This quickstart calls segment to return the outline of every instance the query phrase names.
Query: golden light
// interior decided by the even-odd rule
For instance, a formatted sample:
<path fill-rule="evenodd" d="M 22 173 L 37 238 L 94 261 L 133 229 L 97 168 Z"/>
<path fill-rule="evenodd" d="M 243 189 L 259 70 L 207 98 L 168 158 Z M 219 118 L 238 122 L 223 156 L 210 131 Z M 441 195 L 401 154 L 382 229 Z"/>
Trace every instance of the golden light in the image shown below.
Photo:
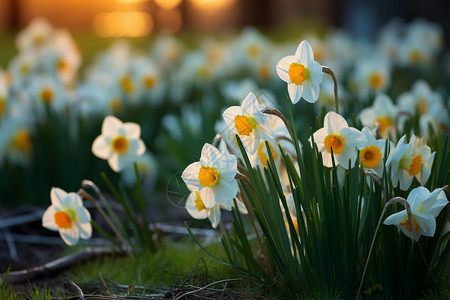
<path fill-rule="evenodd" d="M 117 12 L 103 12 L 96 15 L 93 21 L 93 28 L 95 33 L 100 37 L 140 37 L 148 35 L 153 30 L 153 20 L 149 13 L 134 11 L 119 11 Z"/>
<path fill-rule="evenodd" d="M 159 10 L 156 16 L 156 22 L 159 30 L 166 33 L 174 33 L 178 31 L 181 27 L 182 25 L 182 19 L 181 12 L 177 9 L 172 9 L 170 10 Z"/>
<path fill-rule="evenodd" d="M 155 0 L 155 3 L 160 7 L 164 9 L 172 9 L 179 5 L 180 4 L 182 0 Z"/>
<path fill-rule="evenodd" d="M 145 2 L 149 0 L 116 0 L 120 3 L 127 3 L 131 4 L 136 3 Z"/>
<path fill-rule="evenodd" d="M 208 9 L 212 10 L 224 8 L 228 7 L 235 3 L 236 0 L 190 0 L 191 3 L 199 7 L 200 8 Z"/>

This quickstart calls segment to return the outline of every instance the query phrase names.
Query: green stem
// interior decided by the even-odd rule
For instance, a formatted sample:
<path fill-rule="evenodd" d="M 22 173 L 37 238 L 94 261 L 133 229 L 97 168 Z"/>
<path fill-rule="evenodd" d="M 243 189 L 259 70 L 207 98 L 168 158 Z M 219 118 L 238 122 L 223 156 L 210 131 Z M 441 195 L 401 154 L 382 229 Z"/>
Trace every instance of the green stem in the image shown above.
<path fill-rule="evenodd" d="M 338 94 L 337 81 L 333 71 L 327 67 L 322 67 L 322 72 L 325 73 L 331 77 L 333 81 L 334 85 L 334 91 L 335 103 L 336 113 L 340 114 L 339 113 L 339 105 Z"/>

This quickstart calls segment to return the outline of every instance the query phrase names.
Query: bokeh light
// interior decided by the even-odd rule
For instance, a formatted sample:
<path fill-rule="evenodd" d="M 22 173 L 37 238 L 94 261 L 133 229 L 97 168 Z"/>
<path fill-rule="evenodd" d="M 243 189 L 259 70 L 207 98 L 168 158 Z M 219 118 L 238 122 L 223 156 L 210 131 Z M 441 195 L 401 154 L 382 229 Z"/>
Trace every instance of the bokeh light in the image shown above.
<path fill-rule="evenodd" d="M 181 29 L 182 23 L 183 22 L 180 10 L 176 9 L 172 9 L 168 10 L 159 10 L 156 17 L 156 23 L 160 31 L 166 33 L 174 33 Z"/>
<path fill-rule="evenodd" d="M 178 6 L 181 2 L 181 0 L 155 0 L 155 3 L 160 7 L 164 9 L 172 9 Z"/>
<path fill-rule="evenodd" d="M 144 12 L 134 11 L 122 11 L 118 12 L 103 12 L 96 15 L 93 21 L 93 28 L 95 33 L 100 37 L 140 37 L 148 35 L 153 30 L 153 20 L 150 14 Z"/>

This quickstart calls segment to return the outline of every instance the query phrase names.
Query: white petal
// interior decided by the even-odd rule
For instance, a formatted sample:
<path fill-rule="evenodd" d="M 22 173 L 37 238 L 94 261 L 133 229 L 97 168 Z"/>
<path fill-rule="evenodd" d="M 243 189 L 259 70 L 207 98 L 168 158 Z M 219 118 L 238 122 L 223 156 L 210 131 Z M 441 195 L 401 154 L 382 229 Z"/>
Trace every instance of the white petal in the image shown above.
<path fill-rule="evenodd" d="M 124 127 L 126 137 L 129 139 L 139 139 L 141 134 L 141 129 L 139 124 L 131 122 L 128 122 L 123 124 L 123 129 Z"/>
<path fill-rule="evenodd" d="M 328 137 L 328 133 L 326 128 L 322 128 L 318 130 L 313 134 L 314 140 L 317 146 L 319 151 L 321 151 L 324 146 L 324 141 L 326 137 L 327 135 Z"/>
<path fill-rule="evenodd" d="M 200 162 L 193 162 L 195 163 L 191 163 L 183 172 L 181 176 L 183 180 L 188 186 L 192 186 L 198 188 L 196 189 L 201 189 L 204 187 L 200 185 L 198 177 L 199 171 L 201 167 L 201 166 Z"/>
<path fill-rule="evenodd" d="M 67 245 L 71 246 L 76 245 L 79 239 L 79 228 L 76 226 L 72 226 L 72 228 L 68 229 L 61 229 L 60 231 L 60 235 L 63 240 Z"/>
<path fill-rule="evenodd" d="M 79 232 L 80 238 L 85 239 L 89 239 L 92 235 L 92 226 L 90 222 L 86 222 L 88 223 L 77 223 L 77 226 L 79 226 Z"/>
<path fill-rule="evenodd" d="M 89 223 L 91 219 L 91 216 L 88 210 L 82 206 L 78 207 L 77 207 L 76 211 L 77 217 L 78 218 L 77 221 L 81 223 Z"/>
<path fill-rule="evenodd" d="M 397 226 L 405 219 L 407 215 L 406 210 L 404 210 L 397 213 L 391 215 L 387 218 L 385 220 L 383 223 L 383 224 L 388 225 L 397 225 Z"/>
<path fill-rule="evenodd" d="M 242 135 L 240 135 L 241 140 L 244 147 L 250 154 L 254 154 L 259 146 L 260 140 L 261 139 L 257 136 L 256 135 L 254 131 L 252 131 L 248 136 Z"/>
<path fill-rule="evenodd" d="M 213 188 L 205 187 L 199 191 L 199 193 L 201 198 L 206 208 L 211 208 L 215 206 L 220 200 L 220 198 L 216 198 L 215 191 Z"/>
<path fill-rule="evenodd" d="M 118 172 L 122 169 L 119 168 L 119 155 L 115 153 L 108 159 L 108 163 L 112 170 L 116 172 Z"/>
<path fill-rule="evenodd" d="M 430 215 L 426 215 L 419 212 L 415 212 L 417 213 L 414 213 L 414 218 L 419 226 L 418 230 L 422 235 L 431 237 L 434 236 L 436 228 L 436 222 L 434 217 Z"/>
<path fill-rule="evenodd" d="M 399 173 L 400 189 L 404 191 L 406 191 L 410 186 L 413 180 L 414 176 L 410 176 L 406 170 L 401 169 Z"/>
<path fill-rule="evenodd" d="M 63 208 L 65 202 L 64 200 L 67 195 L 67 193 L 63 190 L 61 188 L 53 187 L 51 190 L 51 195 L 50 193 L 52 205 L 56 208 Z"/>
<path fill-rule="evenodd" d="M 294 62 L 296 62 L 296 60 L 295 56 L 286 56 L 280 60 L 276 66 L 276 70 L 279 77 L 284 81 L 288 83 L 290 83 L 289 71 L 290 65 Z"/>
<path fill-rule="evenodd" d="M 59 229 L 55 222 L 54 215 L 57 211 L 53 205 L 52 204 L 44 213 L 42 219 L 42 226 L 46 228 L 54 231 L 58 231 Z"/>
<path fill-rule="evenodd" d="M 356 128 L 350 127 L 345 127 L 347 128 L 342 128 L 341 132 L 340 130 L 340 135 L 344 138 L 345 142 L 345 147 L 361 149 L 367 146 L 367 140 L 365 136 L 358 130 Z"/>
<path fill-rule="evenodd" d="M 289 83 L 288 86 L 288 92 L 291 100 L 293 104 L 296 104 L 300 99 L 302 95 L 303 90 L 303 86 L 301 85 L 297 85 L 293 83 Z"/>
<path fill-rule="evenodd" d="M 430 203 L 431 207 L 429 207 L 428 203 L 424 203 L 424 210 L 427 209 L 427 213 L 431 215 L 436 218 L 439 214 L 440 212 L 448 203 L 447 197 L 444 191 L 440 188 L 441 189 L 437 189 L 431 193 L 430 198 Z"/>
<path fill-rule="evenodd" d="M 341 130 L 341 129 L 349 127 L 346 121 L 343 117 L 336 113 L 331 111 L 327 113 L 324 119 L 324 128 L 328 128 L 327 129 L 329 133 L 334 133 L 339 134 Z"/>
<path fill-rule="evenodd" d="M 304 100 L 310 103 L 314 103 L 317 99 L 319 94 L 319 90 L 318 85 L 315 90 L 313 84 L 312 86 L 309 80 L 305 80 L 302 85 L 303 89 L 302 96 Z"/>
<path fill-rule="evenodd" d="M 350 168 L 352 168 L 355 164 L 357 156 L 357 152 L 355 148 L 351 150 L 347 148 L 342 151 L 343 152 L 335 156 L 337 160 L 339 165 L 346 169 L 349 169 L 349 160 L 350 162 Z"/>
<path fill-rule="evenodd" d="M 256 96 L 251 92 L 250 91 L 244 99 L 241 106 L 242 108 L 242 113 L 245 115 L 252 115 L 254 111 L 258 111 L 260 106 Z"/>
<path fill-rule="evenodd" d="M 322 153 L 323 166 L 331 168 L 333 166 L 332 161 L 332 154 L 325 150 L 320 152 Z M 339 163 L 335 156 L 335 165 L 338 165 Z"/>
<path fill-rule="evenodd" d="M 91 150 L 93 154 L 99 158 L 104 159 L 108 159 L 110 156 L 112 152 L 111 146 L 110 145 L 107 141 L 103 135 L 99 135 L 93 142 Z"/>
<path fill-rule="evenodd" d="M 202 149 L 201 153 L 200 164 L 203 166 L 214 166 L 214 167 L 218 166 L 220 158 L 222 156 L 220 152 L 217 148 L 212 145 L 208 143 L 205 143 Z"/>
<path fill-rule="evenodd" d="M 145 153 L 146 149 L 146 147 L 144 143 L 140 138 L 138 141 L 138 148 L 136 152 L 137 155 L 139 156 Z"/>
<path fill-rule="evenodd" d="M 237 133 L 237 131 L 234 124 L 235 124 L 235 117 L 238 115 L 242 115 L 242 108 L 239 106 L 231 106 L 225 110 L 222 116 L 223 116 L 224 120 L 231 131 Z"/>
<path fill-rule="evenodd" d="M 216 205 L 215 207 L 211 208 L 210 212 L 209 219 L 211 223 L 213 228 L 216 228 L 218 225 L 220 221 L 221 216 L 220 205 Z"/>
<path fill-rule="evenodd" d="M 114 116 L 107 116 L 104 120 L 102 126 L 102 135 L 109 136 L 111 136 L 116 135 L 119 129 L 120 128 L 121 128 L 123 124 L 119 119 Z"/>
<path fill-rule="evenodd" d="M 219 183 L 219 184 L 214 190 L 216 197 L 219 201 L 222 200 L 229 200 L 235 198 L 237 194 L 238 190 L 238 185 L 236 179 L 234 179 L 230 181 L 222 180 Z"/>
<path fill-rule="evenodd" d="M 193 218 L 198 219 L 206 219 L 208 216 L 208 211 L 207 209 L 203 209 L 199 211 L 197 209 L 194 202 L 196 197 L 196 193 L 194 192 L 192 192 L 189 196 L 186 202 L 185 206 L 188 212 Z"/>
<path fill-rule="evenodd" d="M 314 61 L 314 57 L 312 48 L 309 43 L 305 40 L 304 39 L 299 45 L 296 51 L 295 56 L 299 63 L 304 65 L 306 68 L 308 65 L 308 63 Z"/>
<path fill-rule="evenodd" d="M 224 155 L 220 161 L 220 175 L 221 179 L 228 181 L 232 180 L 235 178 L 237 171 L 237 160 L 235 156 L 230 154 L 231 155 Z"/>
<path fill-rule="evenodd" d="M 320 84 L 321 84 L 323 80 L 323 77 L 322 66 L 317 62 L 315 60 L 313 64 L 308 66 L 308 68 L 310 72 L 310 80 L 312 85 L 318 88 Z"/>

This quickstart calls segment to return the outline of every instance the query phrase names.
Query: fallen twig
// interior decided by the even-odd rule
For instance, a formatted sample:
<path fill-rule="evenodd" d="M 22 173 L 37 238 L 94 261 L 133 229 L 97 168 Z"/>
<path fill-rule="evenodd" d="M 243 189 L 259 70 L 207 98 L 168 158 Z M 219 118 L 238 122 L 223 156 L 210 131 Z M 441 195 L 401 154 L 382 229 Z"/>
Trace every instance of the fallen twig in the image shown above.
<path fill-rule="evenodd" d="M 99 256 L 109 254 L 118 254 L 118 251 L 116 249 L 108 247 L 88 247 L 80 251 L 61 258 L 55 260 L 40 266 L 34 267 L 28 269 L 17 271 L 13 271 L 8 273 L 6 280 L 7 283 L 16 283 L 24 281 L 29 280 L 37 276 L 47 275 L 47 274 L 61 269 L 66 268 L 74 264 L 96 256 Z M 6 274 L 0 274 L 0 282 Z"/>
<path fill-rule="evenodd" d="M 209 284 L 205 286 L 192 291 L 187 292 L 175 298 L 174 300 L 178 300 L 181 299 L 186 296 L 189 295 L 196 293 L 197 293 L 210 287 L 211 286 L 222 283 L 227 283 L 233 281 L 239 281 L 244 279 L 242 278 L 235 278 L 233 279 L 226 279 L 217 281 Z"/>

